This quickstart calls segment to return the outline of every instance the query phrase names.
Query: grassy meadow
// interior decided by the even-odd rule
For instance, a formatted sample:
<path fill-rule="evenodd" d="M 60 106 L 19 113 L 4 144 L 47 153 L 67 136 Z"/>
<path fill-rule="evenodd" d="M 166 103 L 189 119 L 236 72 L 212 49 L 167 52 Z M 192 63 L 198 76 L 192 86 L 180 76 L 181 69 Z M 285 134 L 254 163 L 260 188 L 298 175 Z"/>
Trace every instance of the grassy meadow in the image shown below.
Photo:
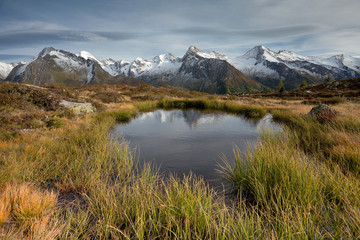
<path fill-rule="evenodd" d="M 136 88 L 119 87 L 110 91 L 93 86 L 82 89 L 76 89 L 53 86 L 51 93 L 43 89 L 33 89 L 29 95 L 27 87 L 20 87 L 22 93 L 12 85 L 0 87 L 0 109 L 3 114 L 0 122 L 0 239 L 360 239 L 360 102 L 356 99 L 343 99 L 330 105 L 340 113 L 335 118 L 317 119 L 307 114 L 314 105 L 302 100 L 290 100 L 208 95 L 173 89 L 169 90 L 144 86 Z M 244 156 L 234 149 L 234 166 L 228 163 L 232 159 L 223 159 L 219 170 L 229 187 L 226 194 L 211 189 L 201 177 L 192 175 L 179 179 L 175 177 L 163 178 L 151 164 L 139 166 L 126 141 L 119 143 L 109 139 L 109 132 L 117 122 L 127 122 L 140 111 L 151 111 L 158 108 L 169 109 L 178 108 L 182 109 L 193 108 L 210 111 L 221 111 L 257 119 L 270 112 L 276 121 L 283 124 L 284 130 L 280 135 L 264 131 L 256 148 L 248 151 Z M 76 115 L 57 107 L 56 99 L 64 96 L 80 101 L 91 100 L 100 111 L 96 114 Z M 12 99 L 7 99 L 5 87 L 15 92 Z M 51 99 L 51 104 L 41 101 L 45 99 Z"/>

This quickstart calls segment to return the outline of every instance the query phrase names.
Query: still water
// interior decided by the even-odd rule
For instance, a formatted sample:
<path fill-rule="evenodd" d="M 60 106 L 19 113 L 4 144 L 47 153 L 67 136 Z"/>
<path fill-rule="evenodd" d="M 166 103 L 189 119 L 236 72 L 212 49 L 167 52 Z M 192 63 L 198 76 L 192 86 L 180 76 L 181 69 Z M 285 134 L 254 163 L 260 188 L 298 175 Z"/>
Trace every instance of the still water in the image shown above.
<path fill-rule="evenodd" d="M 171 172 L 179 176 L 187 174 L 191 171 L 196 174 L 202 176 L 210 183 L 216 184 L 221 176 L 216 170 L 219 169 L 219 164 L 222 163 L 221 156 L 226 156 L 230 163 L 234 161 L 233 147 L 237 146 L 244 153 L 248 147 L 254 146 L 259 138 L 259 132 L 264 128 L 271 128 L 276 127 L 272 122 L 271 115 L 267 115 L 262 119 L 257 121 L 249 120 L 236 116 L 224 113 L 203 113 L 197 110 L 186 110 L 188 111 L 176 110 L 169 111 L 161 110 L 147 113 L 141 113 L 129 123 L 117 125 L 112 136 L 120 140 L 124 138 L 130 142 L 130 146 L 138 155 L 140 162 L 149 162 L 156 167 L 160 168 L 160 172 L 167 174 Z"/>

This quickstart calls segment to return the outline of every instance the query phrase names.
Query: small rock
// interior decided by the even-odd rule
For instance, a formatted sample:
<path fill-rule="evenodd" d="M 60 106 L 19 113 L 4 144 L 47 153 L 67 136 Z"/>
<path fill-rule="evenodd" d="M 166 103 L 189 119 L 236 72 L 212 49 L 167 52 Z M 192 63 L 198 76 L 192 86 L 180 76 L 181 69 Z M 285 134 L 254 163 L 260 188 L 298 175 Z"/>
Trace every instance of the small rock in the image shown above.
<path fill-rule="evenodd" d="M 338 112 L 335 110 L 334 110 L 327 105 L 325 104 L 320 104 L 319 106 L 313 107 L 309 113 L 310 116 L 314 116 L 315 117 L 321 122 L 328 122 L 330 121 L 337 116 Z"/>
<path fill-rule="evenodd" d="M 316 116 L 320 113 L 325 112 L 335 112 L 333 113 L 337 112 L 328 106 L 328 105 L 325 104 L 321 104 L 317 106 L 312 108 L 310 112 L 308 113 L 312 116 Z"/>
<path fill-rule="evenodd" d="M 20 133 L 24 134 L 34 131 L 33 129 L 20 129 Z"/>
<path fill-rule="evenodd" d="M 92 113 L 96 112 L 96 108 L 90 103 L 86 102 L 87 103 L 70 102 L 65 100 L 63 100 L 58 104 L 68 109 L 73 111 L 76 114 L 88 113 Z"/>

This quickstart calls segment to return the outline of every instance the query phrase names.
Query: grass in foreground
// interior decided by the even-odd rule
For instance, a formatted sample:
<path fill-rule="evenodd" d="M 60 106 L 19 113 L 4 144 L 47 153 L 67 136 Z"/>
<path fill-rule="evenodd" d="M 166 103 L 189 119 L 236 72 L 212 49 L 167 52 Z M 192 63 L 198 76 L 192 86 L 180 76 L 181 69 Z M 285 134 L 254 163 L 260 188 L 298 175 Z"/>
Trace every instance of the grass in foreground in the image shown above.
<path fill-rule="evenodd" d="M 353 174 L 357 177 L 360 177 L 360 122 L 351 116 L 340 116 L 334 119 L 324 122 L 316 119 L 307 115 L 298 115 L 288 112 L 276 110 L 272 112 L 275 121 L 283 123 L 287 126 L 293 141 L 308 155 L 313 155 L 319 161 L 328 163 L 328 165 L 333 165 L 342 169 L 345 174 Z"/>
<path fill-rule="evenodd" d="M 125 143 L 111 142 L 108 137 L 108 131 L 116 121 L 127 121 L 135 114 L 136 109 L 118 112 L 104 112 L 60 128 L 26 135 L 11 142 L 0 141 L 0 189 L 11 189 L 0 192 L 0 237 L 7 239 L 193 239 L 302 239 L 306 238 L 323 239 L 355 239 L 360 236 L 359 185 L 357 175 L 349 173 L 334 161 L 323 161 L 318 158 L 324 155 L 322 145 L 315 136 L 326 136 L 329 129 L 340 123 L 345 129 L 332 133 L 337 137 L 334 142 L 353 137 L 352 132 L 357 133 L 357 121 L 346 123 L 341 121 L 322 127 L 313 135 L 312 129 L 308 129 L 308 135 L 301 136 L 295 128 L 286 130 L 286 135 L 279 137 L 265 133 L 261 143 L 246 159 L 246 165 L 236 153 L 235 169 L 225 165 L 224 171 L 238 197 L 233 206 L 225 203 L 224 197 L 207 186 L 202 179 L 195 176 L 187 176 L 182 180 L 172 177 L 165 180 L 148 166 L 139 168 L 134 161 L 134 157 Z M 254 111 L 249 116 L 259 116 L 266 112 L 260 108 L 245 107 L 236 103 L 205 100 L 166 100 L 137 105 L 141 111 L 153 108 L 205 108 L 243 114 Z M 13 204 L 17 198 L 13 193 L 22 195 L 24 199 L 32 199 L 33 204 L 23 209 L 31 209 L 25 214 L 17 214 L 20 205 Z M 300 120 L 299 127 L 305 122 L 295 115 L 290 122 Z M 312 147 L 309 143 L 319 144 L 309 152 L 305 146 Z M 333 147 L 346 146 L 334 144 L 329 149 L 338 152 Z M 16 190 L 30 188 L 32 192 Z M 38 199 L 47 199 L 44 203 Z"/>
<path fill-rule="evenodd" d="M 228 164 L 223 167 L 226 180 L 230 182 L 240 201 L 244 201 L 249 207 L 257 209 L 261 215 L 265 226 L 272 230 L 277 239 L 320 239 L 324 238 L 347 239 L 357 239 L 360 235 L 360 227 L 359 216 L 360 204 L 358 200 L 360 195 L 359 181 L 356 177 L 344 175 L 339 167 L 330 167 L 323 163 L 318 162 L 315 158 L 304 154 L 293 141 L 292 137 L 286 134 L 282 136 L 266 133 L 262 138 L 261 142 L 254 151 L 248 153 L 245 159 L 239 153 L 235 151 L 235 167 L 233 168 Z"/>

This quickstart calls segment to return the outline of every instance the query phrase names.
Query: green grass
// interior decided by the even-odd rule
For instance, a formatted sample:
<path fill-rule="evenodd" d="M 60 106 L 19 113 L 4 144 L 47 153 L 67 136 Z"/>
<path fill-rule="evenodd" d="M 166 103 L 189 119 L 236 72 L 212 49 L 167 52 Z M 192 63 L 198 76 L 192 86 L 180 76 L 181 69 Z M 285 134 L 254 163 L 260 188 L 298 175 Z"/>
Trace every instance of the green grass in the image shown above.
<path fill-rule="evenodd" d="M 149 111 L 159 108 L 169 109 L 176 108 L 184 109 L 193 108 L 214 111 L 221 111 L 257 118 L 267 113 L 263 108 L 244 105 L 229 101 L 217 101 L 205 99 L 191 100 L 166 100 L 138 103 L 135 109 L 112 112 L 102 112 L 62 126 L 8 142 L 0 142 L 0 200 L 4 199 L 1 191 L 9 182 L 20 185 L 30 183 L 43 194 L 54 191 L 58 197 L 56 206 L 43 211 L 48 213 L 38 219 L 30 219 L 26 225 L 11 215 L 3 214 L 0 230 L 5 237 L 20 239 L 33 236 L 34 239 L 46 239 L 45 234 L 61 239 L 358 239 L 360 235 L 360 193 L 359 178 L 356 172 L 359 167 L 358 137 L 359 133 L 359 122 L 352 118 L 339 118 L 323 125 L 313 118 L 279 111 L 272 111 L 275 120 L 287 124 L 284 133 L 280 135 L 264 132 L 260 143 L 244 157 L 235 150 L 235 167 L 225 163 L 222 168 L 223 175 L 234 195 L 234 202 L 227 199 L 222 192 L 216 192 L 197 176 L 189 175 L 181 179 L 174 177 L 163 178 L 149 165 L 139 166 L 133 153 L 126 142 L 116 142 L 109 139 L 108 133 L 115 123 L 128 121 L 139 111 Z"/>
<path fill-rule="evenodd" d="M 360 177 L 360 163 L 359 144 L 360 122 L 354 118 L 348 117 L 338 117 L 330 122 L 324 123 L 320 122 L 315 118 L 308 115 L 298 115 L 288 112 L 275 110 L 271 112 L 275 121 L 285 124 L 289 131 L 293 142 L 295 142 L 299 148 L 307 154 L 315 156 L 318 160 L 341 168 L 344 173 L 351 173 Z"/>
<path fill-rule="evenodd" d="M 276 237 L 280 239 L 313 239 L 332 238 L 341 239 L 357 239 L 360 235 L 359 214 L 360 204 L 358 200 L 360 192 L 359 183 L 357 177 L 344 175 L 340 169 L 335 167 L 330 168 L 325 164 L 321 164 L 297 148 L 292 137 L 287 135 L 279 136 L 266 132 L 262 137 L 262 141 L 255 150 L 251 151 L 244 158 L 235 150 L 235 166 L 231 168 L 230 164 L 225 164 L 222 169 L 225 178 L 232 186 L 238 197 L 239 201 L 245 201 L 247 205 L 258 210 L 265 224 L 271 229 Z"/>
<path fill-rule="evenodd" d="M 152 111 L 156 109 L 161 108 L 166 110 L 175 109 L 195 109 L 211 111 L 220 111 L 227 112 L 233 114 L 241 115 L 247 118 L 257 119 L 261 118 L 265 115 L 267 111 L 263 108 L 258 106 L 242 105 L 236 102 L 230 101 L 211 100 L 205 99 L 198 99 L 194 100 L 192 99 L 178 100 L 174 100 L 167 99 L 155 102 L 150 102 L 138 103 L 137 108 L 141 111 Z"/>

